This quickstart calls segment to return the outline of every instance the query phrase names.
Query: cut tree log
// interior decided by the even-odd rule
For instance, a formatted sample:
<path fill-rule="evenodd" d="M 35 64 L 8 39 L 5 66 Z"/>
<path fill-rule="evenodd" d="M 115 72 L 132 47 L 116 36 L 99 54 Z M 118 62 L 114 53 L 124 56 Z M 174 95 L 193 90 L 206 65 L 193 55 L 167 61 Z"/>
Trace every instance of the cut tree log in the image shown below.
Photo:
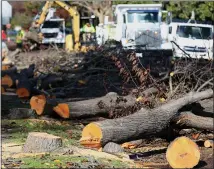
<path fill-rule="evenodd" d="M 25 145 L 23 147 L 23 152 L 28 153 L 35 153 L 46 152 L 50 152 L 60 147 L 62 147 L 62 139 L 60 137 L 48 134 L 49 133 L 35 132 L 31 132 L 30 134 L 29 132 Z"/>
<path fill-rule="evenodd" d="M 8 114 L 8 112 L 10 109 L 17 108 L 30 108 L 29 105 L 30 104 L 26 104 L 22 102 L 23 101 L 19 99 L 17 94 L 9 92 L 4 92 L 6 93 L 1 94 L 1 98 L 2 102 L 1 107 L 2 112 L 4 112 Z"/>
<path fill-rule="evenodd" d="M 213 148 L 213 140 L 207 140 L 204 142 L 204 146 L 208 148 L 211 147 Z"/>
<path fill-rule="evenodd" d="M 58 103 L 57 102 L 55 99 L 46 99 L 48 98 L 44 95 L 36 95 L 38 96 L 34 96 L 30 99 L 30 103 L 31 109 L 32 109 L 36 111 L 37 115 L 51 115 L 55 112 L 53 111 L 54 107 L 56 107 Z"/>
<path fill-rule="evenodd" d="M 2 70 L 1 73 L 1 75 L 2 77 L 8 74 L 16 74 L 17 72 L 17 68 L 14 66 L 6 70 Z"/>
<path fill-rule="evenodd" d="M 16 83 L 19 77 L 18 74 L 14 73 L 10 73 L 12 74 L 6 74 L 6 75 L 2 77 L 1 82 L 2 85 L 6 85 L 11 88 L 16 86 Z"/>
<path fill-rule="evenodd" d="M 125 117 L 117 118 L 119 119 L 106 120 L 99 122 L 94 122 L 89 124 L 83 129 L 82 133 L 82 137 L 80 143 L 83 145 L 95 144 L 99 144 L 100 147 L 111 141 L 117 143 L 123 143 L 127 141 L 131 141 L 136 139 L 158 134 L 165 129 L 173 117 L 177 114 L 179 109 L 188 104 L 212 97 L 213 97 L 213 90 L 210 89 L 205 91 L 195 93 L 191 92 L 187 94 L 181 98 L 176 100 L 172 100 L 165 104 L 150 111 L 143 108 L 135 113 L 131 115 Z"/>
<path fill-rule="evenodd" d="M 172 168 L 192 168 L 197 165 L 200 159 L 200 152 L 199 148 L 195 142 L 188 138 L 183 136 L 176 139 L 168 146 L 166 153 L 166 158 Z"/>
<path fill-rule="evenodd" d="M 36 86 L 36 81 L 37 83 L 36 79 L 29 79 L 25 76 L 20 76 L 20 77 L 17 83 L 16 88 L 17 88 L 16 92 L 20 99 L 21 98 L 29 98 L 33 93 L 34 91 L 35 93 L 34 86 Z"/>
<path fill-rule="evenodd" d="M 94 116 L 100 114 L 107 114 L 113 109 L 121 107 L 127 108 L 125 107 L 133 106 L 136 100 L 134 97 L 127 95 L 129 96 L 122 97 L 113 92 L 111 92 L 106 95 L 102 97 L 93 99 L 75 102 L 63 103 L 59 103 L 55 108 L 54 106 L 54 111 L 59 115 L 64 118 L 77 118 L 90 116 Z"/>
<path fill-rule="evenodd" d="M 186 112 L 181 112 L 179 116 L 174 118 L 172 121 L 177 123 L 175 124 L 181 126 L 182 126 L 195 128 L 200 129 L 213 131 L 214 129 L 213 118 L 199 116 L 195 115 L 192 113 L 188 111 Z"/>
<path fill-rule="evenodd" d="M 10 109 L 8 114 L 7 117 L 9 119 L 25 119 L 32 118 L 36 118 L 36 112 L 35 114 L 34 110 L 27 108 L 12 108 L 14 109 Z"/>

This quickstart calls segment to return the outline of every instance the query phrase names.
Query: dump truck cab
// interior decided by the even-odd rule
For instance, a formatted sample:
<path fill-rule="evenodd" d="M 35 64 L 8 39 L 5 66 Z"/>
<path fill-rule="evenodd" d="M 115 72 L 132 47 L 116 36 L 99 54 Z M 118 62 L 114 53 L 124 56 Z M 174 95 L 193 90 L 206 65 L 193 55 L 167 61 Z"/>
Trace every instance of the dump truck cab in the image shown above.
<path fill-rule="evenodd" d="M 174 51 L 174 57 L 183 57 L 185 56 L 184 52 L 192 58 L 199 59 L 199 58 L 208 59 L 213 59 L 213 26 L 211 25 L 205 24 L 189 23 L 185 23 L 173 22 L 169 24 L 168 40 L 172 42 Z"/>
<path fill-rule="evenodd" d="M 116 40 L 121 41 L 123 46 L 125 47 L 146 46 L 150 48 L 160 48 L 162 43 L 161 35 L 161 31 L 160 27 L 161 23 L 161 9 L 162 5 L 160 4 L 146 4 L 138 5 L 140 4 L 127 5 L 123 4 L 125 5 L 117 5 L 115 10 L 117 26 L 116 27 L 116 36 L 117 34 Z"/>

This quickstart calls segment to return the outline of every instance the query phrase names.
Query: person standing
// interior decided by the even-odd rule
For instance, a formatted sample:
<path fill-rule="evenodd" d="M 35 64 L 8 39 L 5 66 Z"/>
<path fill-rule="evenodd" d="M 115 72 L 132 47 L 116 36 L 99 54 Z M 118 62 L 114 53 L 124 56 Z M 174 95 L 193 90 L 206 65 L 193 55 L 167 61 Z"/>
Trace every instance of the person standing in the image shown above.
<path fill-rule="evenodd" d="M 23 42 L 25 34 L 24 29 L 23 31 L 22 27 L 19 27 L 18 30 L 17 34 L 16 39 L 17 48 L 22 49 Z"/>
<path fill-rule="evenodd" d="M 83 41 L 86 42 L 86 40 L 91 38 L 91 35 L 95 33 L 96 32 L 94 26 L 89 23 L 86 23 L 81 30 L 82 33 L 83 31 Z"/>

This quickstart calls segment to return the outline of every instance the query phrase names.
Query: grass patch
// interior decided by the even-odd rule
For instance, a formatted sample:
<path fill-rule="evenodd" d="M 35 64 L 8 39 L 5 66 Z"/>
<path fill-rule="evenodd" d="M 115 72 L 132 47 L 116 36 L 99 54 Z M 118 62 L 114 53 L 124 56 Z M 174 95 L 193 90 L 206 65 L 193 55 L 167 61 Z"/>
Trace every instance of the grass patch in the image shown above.
<path fill-rule="evenodd" d="M 92 157 L 84 156 L 56 156 L 44 155 L 46 156 L 36 157 L 31 157 L 19 159 L 24 163 L 19 167 L 24 168 L 71 168 L 76 167 L 87 168 L 91 165 L 95 165 L 100 166 L 103 168 L 107 168 L 111 167 L 118 168 L 127 168 L 130 166 L 129 165 L 125 163 L 118 160 L 109 160 L 101 158 L 96 159 L 97 163 L 93 162 L 94 159 Z"/>
<path fill-rule="evenodd" d="M 32 120 L 26 119 L 28 120 L 2 120 L 2 127 L 7 129 L 7 130 L 6 134 L 10 135 L 10 142 L 20 143 L 24 143 L 27 137 L 29 132 L 44 132 L 58 136 L 62 138 L 63 140 L 64 145 L 79 145 L 78 141 L 81 137 L 81 130 L 82 130 L 80 126 L 76 125 L 69 124 L 68 122 L 62 122 L 56 121 L 58 122 L 53 122 L 41 120 Z M 68 131 L 68 130 L 72 132 L 72 134 L 66 131 Z"/>

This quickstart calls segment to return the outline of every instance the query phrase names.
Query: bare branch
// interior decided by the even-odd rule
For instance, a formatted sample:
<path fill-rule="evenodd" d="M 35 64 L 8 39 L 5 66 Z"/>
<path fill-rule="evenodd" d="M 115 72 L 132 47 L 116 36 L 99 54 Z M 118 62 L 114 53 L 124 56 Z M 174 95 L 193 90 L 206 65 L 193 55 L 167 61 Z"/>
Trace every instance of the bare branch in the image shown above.
<path fill-rule="evenodd" d="M 209 83 L 214 79 L 212 78 L 207 81 L 202 85 L 198 88 L 197 92 L 198 92 L 206 86 L 206 85 L 211 84 L 213 87 L 213 83 Z"/>

